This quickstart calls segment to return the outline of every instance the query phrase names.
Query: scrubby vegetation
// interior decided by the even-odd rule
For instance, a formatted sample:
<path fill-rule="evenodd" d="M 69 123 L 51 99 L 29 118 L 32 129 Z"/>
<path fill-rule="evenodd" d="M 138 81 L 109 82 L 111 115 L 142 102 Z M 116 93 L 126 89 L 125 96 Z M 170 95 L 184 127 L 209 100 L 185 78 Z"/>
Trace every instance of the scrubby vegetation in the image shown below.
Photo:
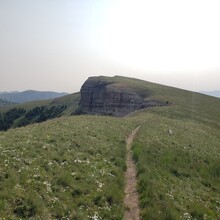
<path fill-rule="evenodd" d="M 1 115 L 0 116 L 0 130 L 6 130 L 12 127 L 13 124 L 15 120 L 22 116 L 24 113 L 25 115 L 26 110 L 22 109 L 13 108 L 6 112 Z"/>
<path fill-rule="evenodd" d="M 7 130 L 12 127 L 19 127 L 34 123 L 38 123 L 54 118 L 61 116 L 61 114 L 66 108 L 65 104 L 64 106 L 59 106 L 45 107 L 47 106 L 36 107 L 28 111 L 22 108 L 14 108 L 2 114 L 0 114 L 0 130 L 4 130 L 3 131 Z"/>
<path fill-rule="evenodd" d="M 0 97 L 0 107 L 9 106 L 14 105 L 12 104 L 16 104 L 2 99 Z"/>

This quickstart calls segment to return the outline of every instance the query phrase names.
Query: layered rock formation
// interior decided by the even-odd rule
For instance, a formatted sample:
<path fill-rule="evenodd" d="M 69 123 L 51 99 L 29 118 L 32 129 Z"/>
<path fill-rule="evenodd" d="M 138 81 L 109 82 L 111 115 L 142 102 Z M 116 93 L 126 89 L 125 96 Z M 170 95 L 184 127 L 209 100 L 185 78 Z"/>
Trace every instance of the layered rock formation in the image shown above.
<path fill-rule="evenodd" d="M 83 85 L 80 92 L 81 92 L 80 109 L 80 113 L 87 114 L 113 115 L 114 116 L 123 116 L 136 110 L 139 110 L 148 107 L 156 106 L 165 104 L 155 100 L 151 100 L 145 101 L 135 91 L 124 84 L 120 83 L 116 83 L 109 81 L 103 80 L 99 77 L 90 77 Z"/>

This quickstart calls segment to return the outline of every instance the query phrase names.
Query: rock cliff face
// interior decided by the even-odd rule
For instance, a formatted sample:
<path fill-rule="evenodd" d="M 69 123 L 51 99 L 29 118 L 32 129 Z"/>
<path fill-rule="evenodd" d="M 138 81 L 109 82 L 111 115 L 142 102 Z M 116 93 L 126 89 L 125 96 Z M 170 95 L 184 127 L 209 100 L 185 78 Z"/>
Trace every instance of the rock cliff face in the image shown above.
<path fill-rule="evenodd" d="M 144 101 L 135 91 L 125 85 L 121 83 L 115 83 L 103 80 L 98 77 L 90 77 L 83 85 L 80 92 L 81 92 L 80 109 L 81 113 L 88 114 L 112 115 L 115 116 L 123 116 L 136 110 L 139 110 L 148 107 L 163 105 L 161 102 L 153 100 L 148 101 Z"/>

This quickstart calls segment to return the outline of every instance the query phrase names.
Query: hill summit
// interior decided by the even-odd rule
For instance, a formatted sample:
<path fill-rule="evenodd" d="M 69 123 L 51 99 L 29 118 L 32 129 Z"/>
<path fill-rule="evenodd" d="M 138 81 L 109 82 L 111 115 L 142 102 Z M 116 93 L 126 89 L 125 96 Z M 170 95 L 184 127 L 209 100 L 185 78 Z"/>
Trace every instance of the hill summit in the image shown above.
<path fill-rule="evenodd" d="M 149 107 L 160 106 L 166 105 L 167 103 L 157 100 L 151 98 L 150 93 L 146 97 L 134 88 L 130 87 L 126 82 L 114 81 L 115 77 L 105 77 L 99 76 L 101 77 L 92 77 L 88 78 L 86 82 L 83 85 L 80 92 L 81 92 L 80 109 L 81 113 L 86 114 L 97 114 L 104 115 L 123 116 L 134 111 Z"/>

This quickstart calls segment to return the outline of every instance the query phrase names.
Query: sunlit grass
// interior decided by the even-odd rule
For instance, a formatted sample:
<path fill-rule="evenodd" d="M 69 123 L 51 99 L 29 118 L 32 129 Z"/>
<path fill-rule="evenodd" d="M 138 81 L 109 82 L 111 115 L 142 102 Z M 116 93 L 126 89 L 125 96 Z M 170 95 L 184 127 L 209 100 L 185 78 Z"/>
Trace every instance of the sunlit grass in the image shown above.
<path fill-rule="evenodd" d="M 183 119 L 173 119 L 155 114 L 146 114 L 143 118 L 144 123 L 141 128 L 138 136 L 133 146 L 133 157 L 136 162 L 138 171 L 138 190 L 140 197 L 141 215 L 143 219 L 217 219 L 220 215 L 220 174 L 219 170 L 220 166 L 220 137 L 219 130 L 214 127 L 208 126 L 191 120 Z"/>
<path fill-rule="evenodd" d="M 109 79 L 102 77 L 110 83 L 124 83 L 133 88 L 145 99 L 157 99 L 170 102 L 169 106 L 145 109 L 131 114 L 123 118 L 92 116 L 79 116 L 63 117 L 45 122 L 41 124 L 35 124 L 22 128 L 11 129 L 6 132 L 0 132 L 0 217 L 7 219 L 20 219 L 25 218 L 48 219 L 122 219 L 124 210 L 123 202 L 124 196 L 124 173 L 126 169 L 125 160 L 125 139 L 132 130 L 141 124 L 141 127 L 132 146 L 133 156 L 137 166 L 138 176 L 138 186 L 141 214 L 142 219 L 218 219 L 220 215 L 220 130 L 220 103 L 218 99 L 186 91 L 146 82 L 117 76 Z M 77 108 L 80 95 L 76 94 L 44 102 L 45 106 L 62 105 L 67 104 L 67 108 L 63 114 L 70 115 Z M 26 110 L 43 104 L 41 102 L 22 105 Z"/>
<path fill-rule="evenodd" d="M 123 215 L 123 197 L 125 162 L 125 127 L 116 119 L 108 117 L 99 117 L 81 116 L 63 118 L 36 125 L 30 126 L 20 129 L 12 129 L 7 132 L 0 132 L 0 165 L 0 216 L 14 219 L 34 217 L 49 219 L 90 219 L 94 216 L 105 219 L 121 219 Z"/>

